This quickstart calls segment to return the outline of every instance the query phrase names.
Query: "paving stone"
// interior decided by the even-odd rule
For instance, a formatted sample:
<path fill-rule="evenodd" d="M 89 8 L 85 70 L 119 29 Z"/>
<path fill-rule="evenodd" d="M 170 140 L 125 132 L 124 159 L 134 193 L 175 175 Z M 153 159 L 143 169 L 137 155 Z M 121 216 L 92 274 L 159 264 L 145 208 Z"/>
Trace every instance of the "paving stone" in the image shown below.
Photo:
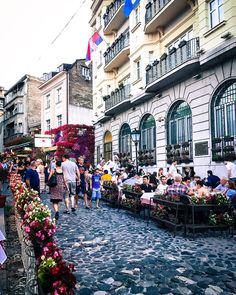
<path fill-rule="evenodd" d="M 57 244 L 63 251 L 64 259 L 75 264 L 76 268 L 75 275 L 77 279 L 77 287 L 76 294 L 115 295 L 143 294 L 148 295 L 168 294 L 179 295 L 231 295 L 236 294 L 236 255 L 234 239 L 226 239 L 221 236 L 209 236 L 199 233 L 194 240 L 178 236 L 174 237 L 172 233 L 161 228 L 150 221 L 149 225 L 143 220 L 124 210 L 118 210 L 101 203 L 102 210 L 85 210 L 81 201 L 76 215 L 60 215 L 56 236 Z M 51 207 L 49 197 L 43 201 Z M 64 211 L 63 204 L 61 210 Z"/>

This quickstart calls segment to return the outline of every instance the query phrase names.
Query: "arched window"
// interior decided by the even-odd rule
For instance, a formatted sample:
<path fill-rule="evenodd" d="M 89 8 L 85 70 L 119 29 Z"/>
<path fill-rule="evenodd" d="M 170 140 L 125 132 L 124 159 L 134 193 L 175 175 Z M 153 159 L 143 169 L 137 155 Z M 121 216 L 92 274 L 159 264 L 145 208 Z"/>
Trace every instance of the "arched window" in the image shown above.
<path fill-rule="evenodd" d="M 173 105 L 168 114 L 167 123 L 168 121 L 168 143 L 169 145 L 178 144 L 182 144 L 183 142 L 187 142 L 192 141 L 192 117 L 191 110 L 188 104 L 184 101 L 180 101 Z"/>
<path fill-rule="evenodd" d="M 105 161 L 111 160 L 112 158 L 112 135 L 110 131 L 106 131 L 105 135 L 104 136 L 104 157 Z"/>
<path fill-rule="evenodd" d="M 131 155 L 131 145 L 132 147 L 131 138 L 131 131 L 130 127 L 126 122 L 121 128 L 120 132 L 119 141 L 119 149 L 120 153 L 125 153 Z"/>
<path fill-rule="evenodd" d="M 156 148 L 156 126 L 154 117 L 152 115 L 148 114 L 142 120 L 140 126 L 141 136 L 140 145 L 140 149 L 143 150 L 152 150 Z"/>
<path fill-rule="evenodd" d="M 211 110 L 212 110 L 211 114 L 212 136 L 213 138 L 226 137 L 226 136 L 231 137 L 236 136 L 236 80 L 235 79 L 226 82 L 217 90 L 213 97 L 212 101 Z"/>

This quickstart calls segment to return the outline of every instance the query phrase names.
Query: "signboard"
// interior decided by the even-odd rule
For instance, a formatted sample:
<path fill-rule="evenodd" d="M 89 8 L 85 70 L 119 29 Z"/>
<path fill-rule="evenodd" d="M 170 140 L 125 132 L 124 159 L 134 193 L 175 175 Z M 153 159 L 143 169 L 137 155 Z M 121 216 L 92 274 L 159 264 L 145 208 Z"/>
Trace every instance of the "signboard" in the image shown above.
<path fill-rule="evenodd" d="M 208 141 L 203 141 L 205 142 L 201 142 L 195 143 L 195 156 L 201 156 L 208 155 Z"/>
<path fill-rule="evenodd" d="M 39 134 L 35 134 L 35 147 L 51 147 L 53 142 L 53 137 L 50 135 Z"/>

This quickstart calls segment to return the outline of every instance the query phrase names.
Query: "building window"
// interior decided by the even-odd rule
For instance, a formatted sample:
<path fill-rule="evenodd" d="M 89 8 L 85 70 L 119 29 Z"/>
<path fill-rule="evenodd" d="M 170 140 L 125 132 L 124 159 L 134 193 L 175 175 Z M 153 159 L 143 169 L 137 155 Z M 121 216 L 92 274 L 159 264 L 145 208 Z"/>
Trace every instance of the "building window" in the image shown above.
<path fill-rule="evenodd" d="M 47 95 L 46 96 L 46 108 L 45 106 L 46 109 L 50 108 L 50 94 L 49 94 Z"/>
<path fill-rule="evenodd" d="M 62 100 L 62 88 L 58 88 L 57 91 L 57 103 L 61 102 Z"/>
<path fill-rule="evenodd" d="M 210 28 L 216 27 L 215 26 L 218 24 L 223 21 L 223 16 L 224 18 L 223 11 L 223 0 L 213 0 L 209 2 L 209 10 Z"/>
<path fill-rule="evenodd" d="M 140 21 L 140 8 L 138 5 L 134 10 L 134 26 L 136 26 Z"/>
<path fill-rule="evenodd" d="M 140 65 L 140 60 L 138 60 L 134 62 L 135 64 L 135 81 L 140 79 L 141 77 L 141 75 L 140 70 L 141 72 Z"/>
<path fill-rule="evenodd" d="M 216 93 L 214 94 L 212 102 L 212 126 L 213 138 L 224 137 L 229 136 L 236 136 L 236 80 L 231 80 L 224 83 Z"/>
<path fill-rule="evenodd" d="M 172 107 L 168 114 L 167 123 L 168 121 L 168 144 L 172 145 L 173 144 L 182 144 L 180 143 L 192 141 L 192 117 L 191 110 L 188 104 L 184 101 L 179 101 Z"/>
<path fill-rule="evenodd" d="M 173 47 L 178 48 L 178 46 L 180 42 L 186 40 L 184 41 L 188 41 L 192 39 L 193 39 L 193 32 L 192 27 L 191 29 L 187 31 L 179 37 L 178 38 L 173 40 L 171 43 L 171 44 L 168 45 L 168 51 L 170 51 Z"/>
<path fill-rule="evenodd" d="M 148 114 L 142 120 L 140 126 L 141 136 L 140 145 L 140 149 L 143 150 L 150 150 L 155 149 L 156 145 L 156 126 L 154 117 L 152 115 Z"/>
<path fill-rule="evenodd" d="M 82 65 L 82 75 L 85 79 L 90 80 L 91 80 L 90 69 L 86 67 L 83 67 Z"/>
<path fill-rule="evenodd" d="M 23 113 L 23 104 L 22 103 L 18 103 L 18 111 L 19 113 Z"/>
<path fill-rule="evenodd" d="M 131 154 L 132 141 L 131 136 L 131 130 L 129 125 L 128 124 L 124 124 L 121 129 L 120 131 L 119 142 L 119 149 L 120 153 L 124 153 L 128 154 L 129 157 Z"/>
<path fill-rule="evenodd" d="M 112 158 L 112 136 L 111 132 L 107 131 L 104 136 L 104 157 L 105 161 L 111 160 Z"/>
<path fill-rule="evenodd" d="M 50 130 L 51 129 L 50 120 L 49 118 L 47 121 L 46 119 L 46 130 Z"/>
<path fill-rule="evenodd" d="M 102 17 L 101 13 L 100 13 L 97 18 L 97 29 L 99 30 L 101 28 L 102 24 Z"/>
<path fill-rule="evenodd" d="M 58 115 L 57 118 L 57 122 L 58 126 L 62 126 L 62 115 Z"/>
<path fill-rule="evenodd" d="M 98 66 L 102 65 L 102 61 L 103 57 L 102 51 L 99 51 L 99 62 Z"/>

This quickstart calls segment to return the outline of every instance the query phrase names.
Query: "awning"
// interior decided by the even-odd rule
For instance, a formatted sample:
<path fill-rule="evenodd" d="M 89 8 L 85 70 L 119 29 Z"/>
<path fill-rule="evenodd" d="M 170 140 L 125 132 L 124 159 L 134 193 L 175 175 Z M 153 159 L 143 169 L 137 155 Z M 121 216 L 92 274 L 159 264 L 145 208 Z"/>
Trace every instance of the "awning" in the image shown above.
<path fill-rule="evenodd" d="M 57 150 L 57 146 L 53 146 L 51 147 L 43 148 L 44 153 L 45 152 L 49 152 L 56 151 Z"/>
<path fill-rule="evenodd" d="M 9 149 L 12 150 L 21 148 L 26 147 L 33 144 L 31 143 L 33 142 L 26 142 L 21 144 L 15 145 L 4 147 L 5 150 Z"/>

